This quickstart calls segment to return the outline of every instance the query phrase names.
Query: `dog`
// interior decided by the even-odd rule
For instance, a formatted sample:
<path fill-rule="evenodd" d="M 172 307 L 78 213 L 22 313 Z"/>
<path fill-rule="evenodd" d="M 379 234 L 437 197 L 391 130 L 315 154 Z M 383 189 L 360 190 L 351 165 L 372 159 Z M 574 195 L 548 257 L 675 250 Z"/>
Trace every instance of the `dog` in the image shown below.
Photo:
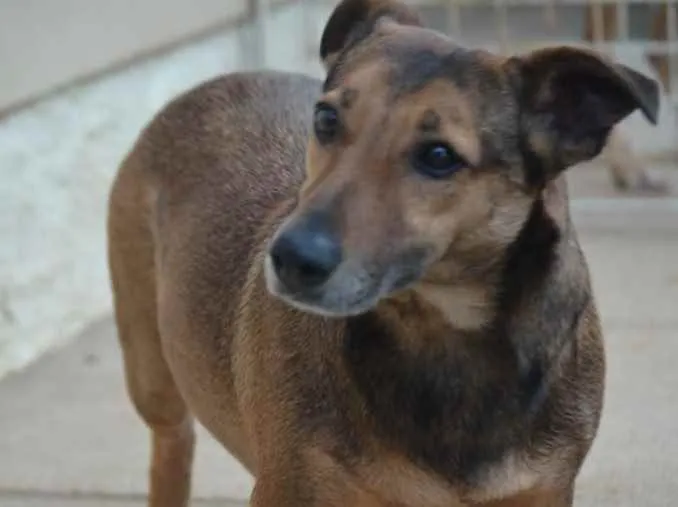
<path fill-rule="evenodd" d="M 252 507 L 518 507 L 571 507 L 577 477 L 597 434 L 604 400 L 605 358 L 602 331 L 586 263 L 568 210 L 566 168 L 597 156 L 614 126 L 635 109 L 656 120 L 659 90 L 655 81 L 589 50 L 558 46 L 507 57 L 459 46 L 443 34 L 425 28 L 413 8 L 394 0 L 345 0 L 336 6 L 323 31 L 319 52 L 327 72 L 324 82 L 298 74 L 270 71 L 235 73 L 209 81 L 174 99 L 147 125 L 119 168 L 109 196 L 108 255 L 116 318 L 130 399 L 153 436 L 148 498 L 151 507 L 185 507 L 189 501 L 194 442 L 193 420 L 197 419 L 253 475 Z"/>

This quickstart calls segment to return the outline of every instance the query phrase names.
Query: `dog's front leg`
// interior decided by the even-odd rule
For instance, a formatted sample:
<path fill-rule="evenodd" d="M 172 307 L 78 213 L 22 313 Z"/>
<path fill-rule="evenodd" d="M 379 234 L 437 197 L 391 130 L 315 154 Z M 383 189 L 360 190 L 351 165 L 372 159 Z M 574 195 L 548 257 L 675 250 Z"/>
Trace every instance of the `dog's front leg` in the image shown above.
<path fill-rule="evenodd" d="M 309 507 L 313 506 L 311 498 L 308 498 L 308 494 L 305 495 L 302 489 L 294 485 L 295 481 L 291 481 L 287 478 L 273 479 L 260 478 L 256 482 L 250 501 L 250 507 Z"/>
<path fill-rule="evenodd" d="M 271 479 L 261 478 L 257 479 L 250 502 L 250 507 L 393 507 L 392 503 L 382 501 L 371 493 L 361 489 L 338 477 L 327 476 L 316 471 L 312 476 L 296 477 L 290 477 L 288 472 Z"/>
<path fill-rule="evenodd" d="M 320 494 L 313 480 L 293 465 L 277 466 L 273 469 L 277 471 L 258 475 L 250 501 L 250 507 L 334 507 L 335 503 L 328 503 Z"/>
<path fill-rule="evenodd" d="M 561 489 L 545 490 L 521 494 L 517 496 L 484 504 L 477 507 L 573 507 L 573 487 L 568 487 Z"/>

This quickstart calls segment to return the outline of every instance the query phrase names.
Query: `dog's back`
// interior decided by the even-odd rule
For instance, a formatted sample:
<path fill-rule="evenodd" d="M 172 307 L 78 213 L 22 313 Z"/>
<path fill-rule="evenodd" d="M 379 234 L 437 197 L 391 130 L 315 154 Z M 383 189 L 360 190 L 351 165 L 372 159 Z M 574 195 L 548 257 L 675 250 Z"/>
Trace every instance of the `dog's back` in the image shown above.
<path fill-rule="evenodd" d="M 250 462 L 243 448 L 230 376 L 230 342 L 235 313 L 252 259 L 267 234 L 263 221 L 279 206 L 284 214 L 286 201 L 290 202 L 303 178 L 305 143 L 313 103 L 319 92 L 320 83 L 307 77 L 273 73 L 232 74 L 207 83 L 176 99 L 151 122 L 121 167 L 111 193 L 109 221 L 109 257 L 120 337 L 127 362 L 127 384 L 138 411 L 150 426 L 177 435 L 177 440 L 188 446 L 192 438 L 184 397 L 196 401 L 191 408 L 220 440 L 231 442 L 236 456 Z M 225 414 L 233 419 L 221 420 L 213 415 Z M 163 358 L 171 364 L 171 375 Z M 179 396 L 175 382 L 181 381 Z"/>

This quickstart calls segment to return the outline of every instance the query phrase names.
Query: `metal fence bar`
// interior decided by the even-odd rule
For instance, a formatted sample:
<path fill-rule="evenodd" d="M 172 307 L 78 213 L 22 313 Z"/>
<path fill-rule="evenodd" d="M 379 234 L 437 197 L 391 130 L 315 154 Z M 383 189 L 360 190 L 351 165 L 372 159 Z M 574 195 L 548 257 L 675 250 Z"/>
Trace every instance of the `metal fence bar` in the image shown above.
<path fill-rule="evenodd" d="M 677 66 L 678 60 L 678 22 L 677 7 L 675 2 L 670 2 L 667 0 L 666 10 L 667 36 L 667 46 L 666 50 L 668 62 L 667 61 L 668 73 L 668 82 L 669 92 L 674 106 L 678 111 L 678 81 L 678 70 Z"/>
<path fill-rule="evenodd" d="M 317 46 L 319 42 L 320 35 L 317 29 L 317 12 L 318 12 L 316 0 L 301 0 L 302 14 L 304 30 L 303 38 L 303 46 L 309 57 L 317 58 L 318 52 Z"/>
<path fill-rule="evenodd" d="M 496 25 L 498 37 L 500 51 L 505 54 L 509 52 L 509 41 L 508 18 L 508 6 L 504 0 L 494 0 L 493 4 L 495 15 Z"/>
<path fill-rule="evenodd" d="M 248 0 L 247 9 L 247 17 L 243 26 L 239 26 L 239 41 L 240 49 L 241 67 L 245 69 L 263 68 L 266 64 L 266 51 L 267 39 L 266 41 L 267 26 L 270 10 L 270 0 Z"/>
<path fill-rule="evenodd" d="M 591 13 L 592 17 L 592 43 L 595 48 L 602 51 L 602 44 L 606 37 L 605 31 L 604 6 L 600 0 L 593 0 Z"/>
<path fill-rule="evenodd" d="M 447 0 L 447 29 L 449 34 L 454 37 L 461 37 L 462 31 L 461 12 L 459 2 L 452 0 Z"/>
<path fill-rule="evenodd" d="M 616 11 L 617 36 L 619 40 L 625 41 L 629 41 L 629 0 L 617 0 L 618 3 Z"/>

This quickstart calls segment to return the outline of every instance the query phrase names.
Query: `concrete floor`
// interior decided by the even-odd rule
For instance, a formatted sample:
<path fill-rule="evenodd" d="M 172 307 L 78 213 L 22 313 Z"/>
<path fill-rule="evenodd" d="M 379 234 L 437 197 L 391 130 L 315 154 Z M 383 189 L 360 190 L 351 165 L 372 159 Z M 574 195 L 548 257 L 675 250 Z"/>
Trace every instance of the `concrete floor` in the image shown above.
<path fill-rule="evenodd" d="M 678 369 L 674 367 L 678 349 L 678 200 L 599 199 L 589 193 L 606 185 L 605 173 L 583 168 L 574 173 L 571 185 L 578 199 L 573 203 L 573 212 L 590 265 L 606 333 L 609 363 L 607 403 L 600 435 L 579 481 L 578 507 L 669 507 L 678 495 L 678 440 L 675 422 L 678 415 Z M 145 493 L 149 435 L 128 404 L 124 388 L 120 358 L 110 317 L 90 327 L 70 345 L 48 355 L 23 372 L 10 375 L 0 383 L 0 504 L 4 507 L 80 507 L 97 505 L 104 507 L 141 507 Z M 253 480 L 202 430 L 199 434 L 194 493 L 196 506 L 244 504 Z"/>

